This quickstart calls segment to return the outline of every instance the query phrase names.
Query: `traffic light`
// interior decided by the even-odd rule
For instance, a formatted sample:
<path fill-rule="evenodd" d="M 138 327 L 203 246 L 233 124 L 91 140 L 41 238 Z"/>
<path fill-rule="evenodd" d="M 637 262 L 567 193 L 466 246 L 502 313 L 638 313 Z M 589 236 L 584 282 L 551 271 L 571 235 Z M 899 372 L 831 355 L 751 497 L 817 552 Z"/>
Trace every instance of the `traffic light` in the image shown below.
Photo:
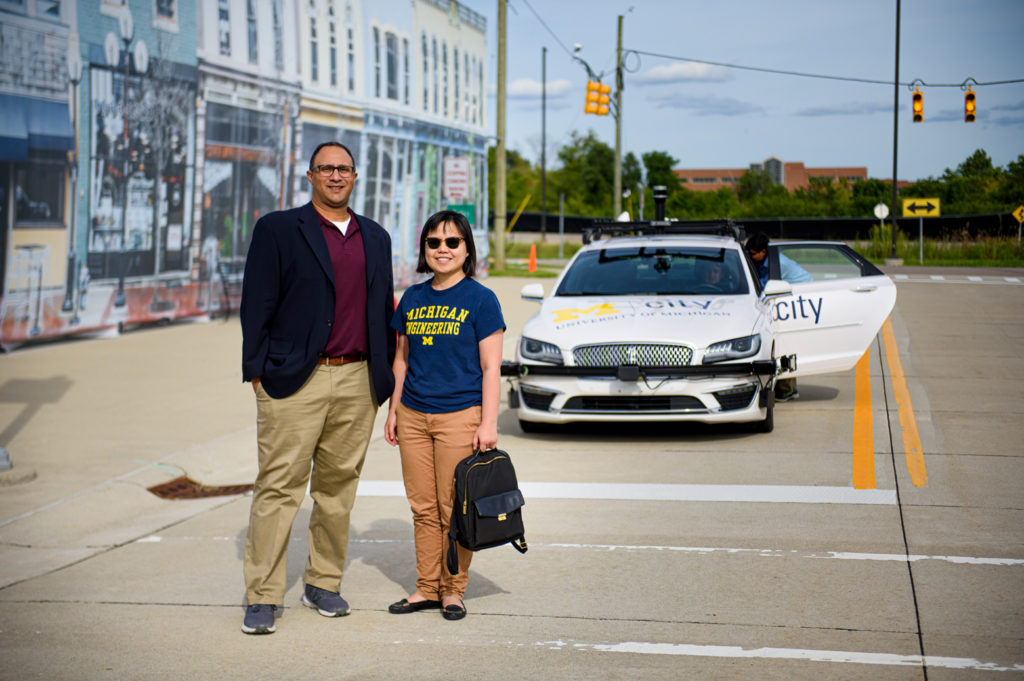
<path fill-rule="evenodd" d="M 912 96 L 912 104 L 913 122 L 923 122 L 923 95 L 919 89 L 915 89 Z"/>
<path fill-rule="evenodd" d="M 965 122 L 975 122 L 976 110 L 975 93 L 969 87 L 964 96 L 964 118 Z"/>
<path fill-rule="evenodd" d="M 585 110 L 585 114 L 605 115 L 609 114 L 610 86 L 604 85 L 597 81 L 589 80 L 587 84 Z"/>

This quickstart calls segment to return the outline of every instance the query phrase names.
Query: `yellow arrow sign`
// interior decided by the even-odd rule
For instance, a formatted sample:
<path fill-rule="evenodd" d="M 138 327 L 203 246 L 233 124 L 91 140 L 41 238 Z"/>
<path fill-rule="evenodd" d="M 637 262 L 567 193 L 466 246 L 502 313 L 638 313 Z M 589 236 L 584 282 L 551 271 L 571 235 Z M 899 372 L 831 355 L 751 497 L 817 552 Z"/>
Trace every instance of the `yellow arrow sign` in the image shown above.
<path fill-rule="evenodd" d="M 1017 207 L 1017 209 L 1011 214 L 1016 218 L 1019 223 L 1024 223 L 1024 205 L 1022 205 Z"/>
<path fill-rule="evenodd" d="M 903 217 L 936 217 L 940 215 L 940 200 L 937 198 L 913 198 L 913 199 L 903 199 Z"/>

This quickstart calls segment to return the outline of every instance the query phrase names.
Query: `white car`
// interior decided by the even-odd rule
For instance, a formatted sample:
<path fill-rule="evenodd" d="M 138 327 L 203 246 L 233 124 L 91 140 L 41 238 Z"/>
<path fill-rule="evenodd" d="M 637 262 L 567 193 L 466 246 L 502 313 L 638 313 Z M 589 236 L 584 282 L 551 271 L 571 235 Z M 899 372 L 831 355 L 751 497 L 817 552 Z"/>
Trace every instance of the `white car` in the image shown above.
<path fill-rule="evenodd" d="M 541 283 L 523 286 L 522 298 L 540 302 L 540 310 L 525 323 L 514 363 L 505 363 L 501 373 L 512 378 L 511 402 L 525 431 L 539 431 L 551 424 L 618 421 L 680 421 L 748 423 L 763 433 L 773 430 L 774 380 L 851 369 L 863 354 L 894 306 L 897 289 L 888 277 L 843 243 L 790 242 L 770 244 L 768 259 L 771 276 L 763 290 L 740 240 L 742 233 L 730 224 L 716 226 L 723 234 L 671 234 L 672 226 L 635 236 L 637 222 L 632 228 L 606 226 L 613 236 L 600 235 L 577 252 L 555 281 L 553 291 L 545 297 Z M 806 271 L 809 281 L 792 284 L 778 279 L 782 252 Z"/>

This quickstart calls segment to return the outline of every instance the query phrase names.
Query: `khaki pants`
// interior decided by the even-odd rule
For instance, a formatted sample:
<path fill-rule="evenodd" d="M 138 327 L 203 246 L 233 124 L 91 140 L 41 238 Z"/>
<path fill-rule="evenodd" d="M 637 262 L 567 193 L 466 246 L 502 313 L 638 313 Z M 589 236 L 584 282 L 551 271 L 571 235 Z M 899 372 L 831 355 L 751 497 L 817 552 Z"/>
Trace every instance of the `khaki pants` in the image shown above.
<path fill-rule="evenodd" d="M 286 587 L 286 563 L 291 527 L 308 483 L 314 503 L 308 530 L 309 553 L 303 582 L 337 593 L 345 564 L 350 516 L 377 409 L 366 361 L 339 365 L 319 365 L 299 391 L 284 399 L 272 399 L 260 385 L 257 391 L 257 435 L 259 450 L 259 470 L 255 485 L 244 559 L 244 572 L 248 604 L 283 604 Z"/>
<path fill-rule="evenodd" d="M 449 596 L 463 597 L 468 580 L 468 570 L 473 553 L 458 544 L 459 573 L 453 577 L 445 565 L 445 558 L 453 499 L 453 476 L 457 463 L 472 454 L 473 437 L 481 421 L 481 407 L 477 406 L 451 413 L 432 414 L 415 411 L 400 403 L 396 408 L 398 438 L 405 486 L 413 515 L 417 570 L 417 590 L 427 598 L 433 600 Z"/>

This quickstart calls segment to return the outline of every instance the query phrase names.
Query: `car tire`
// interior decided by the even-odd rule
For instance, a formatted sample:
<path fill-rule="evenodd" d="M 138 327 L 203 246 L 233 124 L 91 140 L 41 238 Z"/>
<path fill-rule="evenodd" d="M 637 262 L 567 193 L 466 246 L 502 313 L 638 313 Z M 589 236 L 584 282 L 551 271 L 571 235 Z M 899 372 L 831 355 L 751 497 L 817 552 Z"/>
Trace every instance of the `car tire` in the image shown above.
<path fill-rule="evenodd" d="M 766 408 L 766 414 L 763 420 L 754 422 L 752 425 L 752 431 L 759 433 L 769 433 L 773 431 L 774 427 L 774 417 L 773 415 L 774 409 L 773 405 Z"/>

